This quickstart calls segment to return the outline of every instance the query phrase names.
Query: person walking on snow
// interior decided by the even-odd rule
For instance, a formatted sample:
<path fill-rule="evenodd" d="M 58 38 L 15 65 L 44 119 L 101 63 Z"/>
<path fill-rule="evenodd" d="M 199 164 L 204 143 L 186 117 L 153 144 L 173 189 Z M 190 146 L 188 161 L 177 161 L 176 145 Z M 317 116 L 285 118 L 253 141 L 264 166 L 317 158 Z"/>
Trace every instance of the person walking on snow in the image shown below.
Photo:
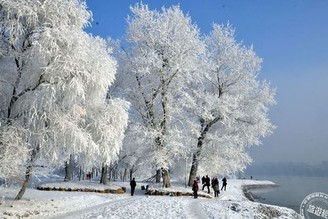
<path fill-rule="evenodd" d="M 205 181 L 205 177 L 204 175 L 201 179 L 201 182 L 203 186 L 202 191 L 204 188 Z"/>
<path fill-rule="evenodd" d="M 135 189 L 136 185 L 136 182 L 134 177 L 131 182 L 130 180 L 131 192 L 131 196 L 135 195 L 134 194 Z"/>
<path fill-rule="evenodd" d="M 208 192 L 209 195 L 210 191 L 210 182 L 211 180 L 208 176 L 207 174 L 205 178 L 205 183 L 202 188 L 203 191 L 205 186 L 206 188 L 207 186 Z"/>
<path fill-rule="evenodd" d="M 217 177 L 213 178 L 212 185 L 214 192 L 214 196 L 217 197 L 219 196 L 220 192 L 219 182 L 217 178 L 215 178 Z"/>
<path fill-rule="evenodd" d="M 223 189 L 224 187 L 224 191 L 226 191 L 227 181 L 227 179 L 225 177 L 222 179 L 223 185 L 222 183 L 221 192 Z"/>
<path fill-rule="evenodd" d="M 194 180 L 194 182 L 192 186 L 193 194 L 194 194 L 194 198 L 198 198 L 198 193 L 197 195 L 198 189 L 199 189 L 198 184 L 196 180 Z"/>

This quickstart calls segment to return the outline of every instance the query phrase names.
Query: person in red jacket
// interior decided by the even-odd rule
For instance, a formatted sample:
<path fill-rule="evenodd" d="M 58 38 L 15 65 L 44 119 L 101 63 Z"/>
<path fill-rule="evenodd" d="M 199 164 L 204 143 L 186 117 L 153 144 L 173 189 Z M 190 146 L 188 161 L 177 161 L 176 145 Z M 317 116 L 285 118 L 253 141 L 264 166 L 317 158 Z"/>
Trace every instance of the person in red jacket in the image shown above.
<path fill-rule="evenodd" d="M 196 180 L 194 180 L 194 182 L 192 186 L 192 189 L 194 194 L 194 198 L 198 198 L 198 193 L 197 195 L 198 189 L 199 189 L 198 184 Z"/>

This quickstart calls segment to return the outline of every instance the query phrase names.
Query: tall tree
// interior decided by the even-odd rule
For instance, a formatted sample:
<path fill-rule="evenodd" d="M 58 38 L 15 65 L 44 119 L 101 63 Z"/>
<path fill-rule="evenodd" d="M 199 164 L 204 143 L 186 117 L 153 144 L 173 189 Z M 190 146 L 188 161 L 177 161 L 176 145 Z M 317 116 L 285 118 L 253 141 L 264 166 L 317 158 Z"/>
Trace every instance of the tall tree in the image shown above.
<path fill-rule="evenodd" d="M 162 11 L 150 10 L 146 5 L 138 4 L 131 8 L 132 15 L 128 20 L 127 40 L 126 55 L 120 66 L 120 71 L 126 79 L 125 92 L 134 109 L 137 114 L 135 122 L 140 122 L 141 126 L 146 128 L 147 136 L 152 136 L 150 141 L 147 145 L 151 154 L 152 163 L 157 171 L 162 173 L 163 183 L 165 187 L 170 187 L 169 169 L 174 157 L 180 155 L 185 149 L 179 138 L 181 138 L 178 122 L 174 116 L 180 113 L 180 109 L 175 107 L 177 99 L 176 98 L 186 85 L 188 80 L 193 80 L 198 77 L 195 74 L 198 65 L 200 54 L 204 52 L 204 47 L 199 37 L 199 31 L 188 16 L 184 15 L 178 6 L 174 6 L 170 8 L 162 8 Z"/>
<path fill-rule="evenodd" d="M 116 137 L 124 135 L 124 129 L 127 123 L 127 102 L 120 100 L 114 100 L 106 101 L 106 94 L 115 77 L 116 63 L 111 56 L 111 52 L 102 39 L 93 37 L 87 34 L 83 30 L 92 14 L 86 10 L 85 2 L 77 0 L 58 0 L 54 1 L 40 0 L 0 0 L 0 49 L 0 66 L 1 70 L 0 81 L 1 96 L 0 111 L 1 130 L 0 135 L 0 156 L 15 148 L 18 149 L 17 155 L 24 154 L 26 160 L 19 159 L 26 168 L 24 184 L 15 199 L 21 199 L 31 176 L 34 162 L 40 157 L 45 158 L 51 164 L 63 164 L 72 153 L 77 160 L 86 166 L 93 165 L 95 157 L 102 157 L 101 163 L 109 163 L 117 154 L 121 145 Z M 113 120 L 113 115 L 120 119 Z M 116 125 L 112 122 L 123 122 Z M 7 167 L 0 166 L 1 170 Z M 16 165 L 18 161 L 16 156 Z"/>
<path fill-rule="evenodd" d="M 71 154 L 68 161 L 65 161 L 64 165 L 64 169 L 65 173 L 64 181 L 72 181 L 73 177 L 72 177 L 74 170 L 73 161 L 74 163 L 73 157 Z"/>
<path fill-rule="evenodd" d="M 273 131 L 274 127 L 270 122 L 268 118 L 268 110 L 271 105 L 275 103 L 274 98 L 275 91 L 270 88 L 268 83 L 259 81 L 257 78 L 260 68 L 261 60 L 256 55 L 252 48 L 246 47 L 236 42 L 234 36 L 234 30 L 230 25 L 226 26 L 214 25 L 213 30 L 205 39 L 207 47 L 207 60 L 204 66 L 205 77 L 200 86 L 190 94 L 189 100 L 193 109 L 195 121 L 198 121 L 198 129 L 197 142 L 194 149 L 189 179 L 189 186 L 197 175 L 198 166 L 202 165 L 204 169 L 213 173 L 221 173 L 234 172 L 243 169 L 247 163 L 251 161 L 245 150 L 248 146 L 261 144 L 261 137 L 265 137 Z"/>

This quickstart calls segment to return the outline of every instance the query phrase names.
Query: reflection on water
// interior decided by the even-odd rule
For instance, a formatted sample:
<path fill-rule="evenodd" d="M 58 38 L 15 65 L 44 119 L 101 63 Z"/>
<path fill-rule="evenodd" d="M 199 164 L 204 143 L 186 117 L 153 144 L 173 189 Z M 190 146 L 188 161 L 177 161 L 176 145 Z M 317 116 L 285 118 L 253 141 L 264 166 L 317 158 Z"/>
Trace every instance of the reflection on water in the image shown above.
<path fill-rule="evenodd" d="M 287 207 L 293 209 L 297 212 L 299 212 L 300 205 L 304 198 L 308 195 L 315 192 L 322 192 L 328 194 L 328 178 L 316 177 L 284 177 L 286 176 L 278 177 L 269 176 L 267 177 L 261 177 L 261 180 L 269 180 L 275 182 L 279 187 L 269 187 L 261 188 L 249 189 L 256 201 L 264 203 L 269 204 Z"/>

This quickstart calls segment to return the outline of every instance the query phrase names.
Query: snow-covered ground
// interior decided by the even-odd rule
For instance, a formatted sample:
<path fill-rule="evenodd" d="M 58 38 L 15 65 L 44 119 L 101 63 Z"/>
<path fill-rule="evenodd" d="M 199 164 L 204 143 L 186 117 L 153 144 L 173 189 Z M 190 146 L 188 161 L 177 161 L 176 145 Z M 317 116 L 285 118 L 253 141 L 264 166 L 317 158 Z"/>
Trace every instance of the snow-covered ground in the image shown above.
<path fill-rule="evenodd" d="M 127 192 L 123 194 L 106 194 L 90 192 L 43 191 L 32 189 L 27 190 L 22 200 L 13 202 L 13 199 L 18 192 L 18 188 L 10 188 L 0 187 L 0 218 L 8 219 L 15 218 L 29 218 L 33 219 L 38 218 L 67 219 L 74 218 L 95 218 L 100 219 L 105 218 L 116 219 L 133 218 L 137 219 L 162 218 L 196 219 L 214 218 L 218 219 L 225 218 L 231 219 L 238 218 L 301 218 L 296 212 L 291 209 L 267 205 L 249 201 L 244 195 L 242 188 L 246 185 L 271 185 L 274 183 L 267 181 L 241 180 L 234 180 L 230 179 L 227 187 L 227 191 L 221 191 L 219 198 L 201 198 L 195 199 L 190 196 L 151 196 L 145 195 L 145 191 L 141 190 L 141 186 L 146 184 L 138 182 L 135 195 L 131 196 L 128 182 L 114 182 L 108 187 L 123 186 L 127 188 Z M 49 186 L 57 187 L 84 188 L 92 188 L 103 189 L 105 187 L 97 182 L 83 181 L 84 182 L 67 183 L 63 182 L 59 183 L 53 183 Z M 172 191 L 191 192 L 191 187 L 186 188 L 182 185 L 178 183 L 173 183 Z"/>

